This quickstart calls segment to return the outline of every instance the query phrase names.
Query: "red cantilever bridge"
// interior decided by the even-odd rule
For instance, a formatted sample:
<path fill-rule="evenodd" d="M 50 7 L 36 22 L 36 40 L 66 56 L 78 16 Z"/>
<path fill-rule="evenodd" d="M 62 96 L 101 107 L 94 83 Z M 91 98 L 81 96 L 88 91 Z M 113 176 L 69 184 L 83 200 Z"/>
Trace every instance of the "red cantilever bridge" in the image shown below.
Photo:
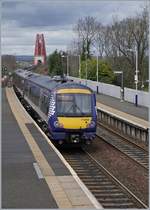
<path fill-rule="evenodd" d="M 37 65 L 39 63 L 45 64 L 46 62 L 46 50 L 45 46 L 44 35 L 42 34 L 37 34 L 36 37 L 35 47 L 34 58 L 34 65 Z"/>

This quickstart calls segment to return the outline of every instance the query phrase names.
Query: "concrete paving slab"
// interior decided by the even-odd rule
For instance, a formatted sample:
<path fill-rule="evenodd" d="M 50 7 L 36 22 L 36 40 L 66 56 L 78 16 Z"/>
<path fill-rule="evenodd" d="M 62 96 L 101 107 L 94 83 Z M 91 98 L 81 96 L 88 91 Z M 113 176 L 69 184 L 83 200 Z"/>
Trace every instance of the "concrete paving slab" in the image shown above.
<path fill-rule="evenodd" d="M 54 151 L 48 144 L 45 140 L 41 133 L 39 131 L 35 126 L 35 125 L 31 123 L 32 124 L 26 124 L 27 127 L 36 141 L 36 142 L 40 148 L 41 150 L 44 154 L 46 158 L 46 159 L 51 166 L 56 176 L 62 176 L 71 175 L 71 174 L 67 168 L 62 162 L 58 156 Z"/>
<path fill-rule="evenodd" d="M 55 199 L 55 203 L 56 207 L 63 208 L 75 208 L 78 206 L 81 208 L 87 206 L 92 207 L 96 206 L 101 208 L 101 206 L 91 194 L 81 181 L 77 177 L 73 177 L 75 173 L 68 169 L 70 168 L 59 154 L 51 144 L 47 137 L 42 132 L 37 129 L 32 120 L 28 117 L 26 118 L 25 110 L 21 107 L 19 103 L 15 98 L 14 93 L 10 89 L 6 92 L 9 99 L 10 106 L 19 125 L 20 131 L 24 135 L 25 139 L 25 143 L 27 143 L 29 151 L 32 151 L 34 162 L 36 161 L 39 168 L 42 173 L 43 179 L 40 179 L 42 184 L 42 182 L 47 183 L 48 189 L 51 195 L 51 199 L 53 199 Z M 69 196 L 67 190 L 76 189 L 81 189 L 81 185 L 84 190 L 84 196 L 81 196 L 85 199 L 85 203 L 77 202 L 77 204 L 71 201 L 72 197 L 80 197 L 72 194 Z M 65 182 L 63 184 L 63 179 L 61 178 L 62 181 L 59 180 L 59 177 L 65 177 L 65 181 L 68 177 L 72 177 L 73 180 L 69 179 L 69 183 Z M 32 131 L 32 127 L 30 131 L 27 125 L 33 125 L 33 134 Z M 35 171 L 33 170 L 38 181 L 39 180 L 37 175 Z M 46 140 L 47 144 L 46 145 L 43 135 Z M 17 112 L 14 111 L 17 106 Z M 61 158 L 60 162 L 56 161 Z M 47 150 L 48 146 L 51 149 Z M 49 164 L 49 157 L 51 162 Z M 28 161 L 26 164 L 30 164 Z M 44 191 L 42 195 L 45 195 Z M 87 204 L 87 200 L 90 202 Z M 32 171 L 31 167 L 28 166 Z M 68 171 L 70 172 L 68 176 Z M 75 179 L 78 180 L 79 181 L 75 181 Z M 52 205 L 54 201 L 52 200 Z M 53 165 L 53 168 L 50 166 Z M 66 171 L 66 166 L 67 166 L 67 170 Z M 36 134 L 40 133 L 40 135 Z M 71 186 L 71 188 L 68 187 Z"/>
<path fill-rule="evenodd" d="M 2 121 L 2 208 L 58 208 L 58 207 L 44 179 L 43 180 L 39 180 L 35 171 L 33 167 L 33 162 L 37 162 L 32 154 L 30 149 L 26 142 L 24 137 L 10 109 L 4 90 L 2 90 L 2 117 L 6 120 Z"/>

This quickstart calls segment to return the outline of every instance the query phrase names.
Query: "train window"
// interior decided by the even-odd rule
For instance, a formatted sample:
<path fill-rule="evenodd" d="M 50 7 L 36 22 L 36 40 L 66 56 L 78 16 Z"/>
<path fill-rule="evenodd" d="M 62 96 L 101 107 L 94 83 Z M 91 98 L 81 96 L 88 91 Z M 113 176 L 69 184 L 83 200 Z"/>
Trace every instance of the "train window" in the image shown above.
<path fill-rule="evenodd" d="M 29 89 L 29 96 L 31 93 L 31 86 Z"/>
<path fill-rule="evenodd" d="M 75 97 L 76 111 L 78 113 L 80 113 L 82 111 L 84 113 L 90 113 L 91 109 L 91 95 L 87 94 L 86 96 L 86 94 L 82 95 L 84 94 L 77 95 L 76 93 Z"/>
<path fill-rule="evenodd" d="M 32 90 L 31 92 L 31 85 L 29 88 L 29 96 L 30 100 L 31 98 L 32 92 L 31 94 Z"/>
<path fill-rule="evenodd" d="M 48 96 L 43 94 L 41 97 L 41 107 L 40 107 L 42 111 L 46 114 L 48 113 L 49 103 L 49 97 Z"/>
<path fill-rule="evenodd" d="M 39 103 L 40 94 L 39 87 L 38 87 L 34 85 L 35 86 L 31 86 L 29 89 L 29 97 L 32 102 L 36 105 L 40 104 Z"/>
<path fill-rule="evenodd" d="M 92 114 L 91 96 L 93 95 L 89 94 L 57 94 L 57 110 L 58 116 L 91 116 Z"/>
<path fill-rule="evenodd" d="M 24 89 L 25 95 L 27 95 L 29 87 L 28 83 L 25 81 L 25 85 Z"/>

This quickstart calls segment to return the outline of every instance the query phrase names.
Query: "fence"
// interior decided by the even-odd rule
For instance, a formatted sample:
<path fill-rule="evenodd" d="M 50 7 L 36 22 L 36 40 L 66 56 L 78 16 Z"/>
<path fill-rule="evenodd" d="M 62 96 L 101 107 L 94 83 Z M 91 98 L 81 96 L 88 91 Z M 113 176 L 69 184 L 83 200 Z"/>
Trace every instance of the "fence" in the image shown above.
<path fill-rule="evenodd" d="M 73 81 L 80 82 L 82 84 L 86 85 L 92 89 L 93 91 L 97 91 L 97 87 L 98 88 L 98 92 L 102 94 L 108 95 L 116 98 L 120 98 L 121 96 L 121 88 L 118 86 L 103 83 L 89 80 L 81 79 L 74 77 L 70 77 L 68 78 L 75 80 Z M 137 91 L 138 97 L 138 104 L 142 106 L 149 107 L 150 105 L 150 93 L 148 92 L 141 91 Z M 133 103 L 135 103 L 135 98 L 136 90 L 127 88 L 124 88 L 124 100 Z"/>

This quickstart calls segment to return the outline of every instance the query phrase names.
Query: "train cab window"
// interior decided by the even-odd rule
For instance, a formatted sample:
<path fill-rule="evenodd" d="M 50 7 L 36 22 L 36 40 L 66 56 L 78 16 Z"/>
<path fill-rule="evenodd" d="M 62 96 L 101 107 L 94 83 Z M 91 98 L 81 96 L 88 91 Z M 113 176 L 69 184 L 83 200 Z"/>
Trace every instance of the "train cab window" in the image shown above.
<path fill-rule="evenodd" d="M 60 116 L 91 116 L 92 114 L 92 103 L 91 105 L 92 97 L 91 99 L 92 95 L 90 94 L 57 94 L 57 115 Z"/>

